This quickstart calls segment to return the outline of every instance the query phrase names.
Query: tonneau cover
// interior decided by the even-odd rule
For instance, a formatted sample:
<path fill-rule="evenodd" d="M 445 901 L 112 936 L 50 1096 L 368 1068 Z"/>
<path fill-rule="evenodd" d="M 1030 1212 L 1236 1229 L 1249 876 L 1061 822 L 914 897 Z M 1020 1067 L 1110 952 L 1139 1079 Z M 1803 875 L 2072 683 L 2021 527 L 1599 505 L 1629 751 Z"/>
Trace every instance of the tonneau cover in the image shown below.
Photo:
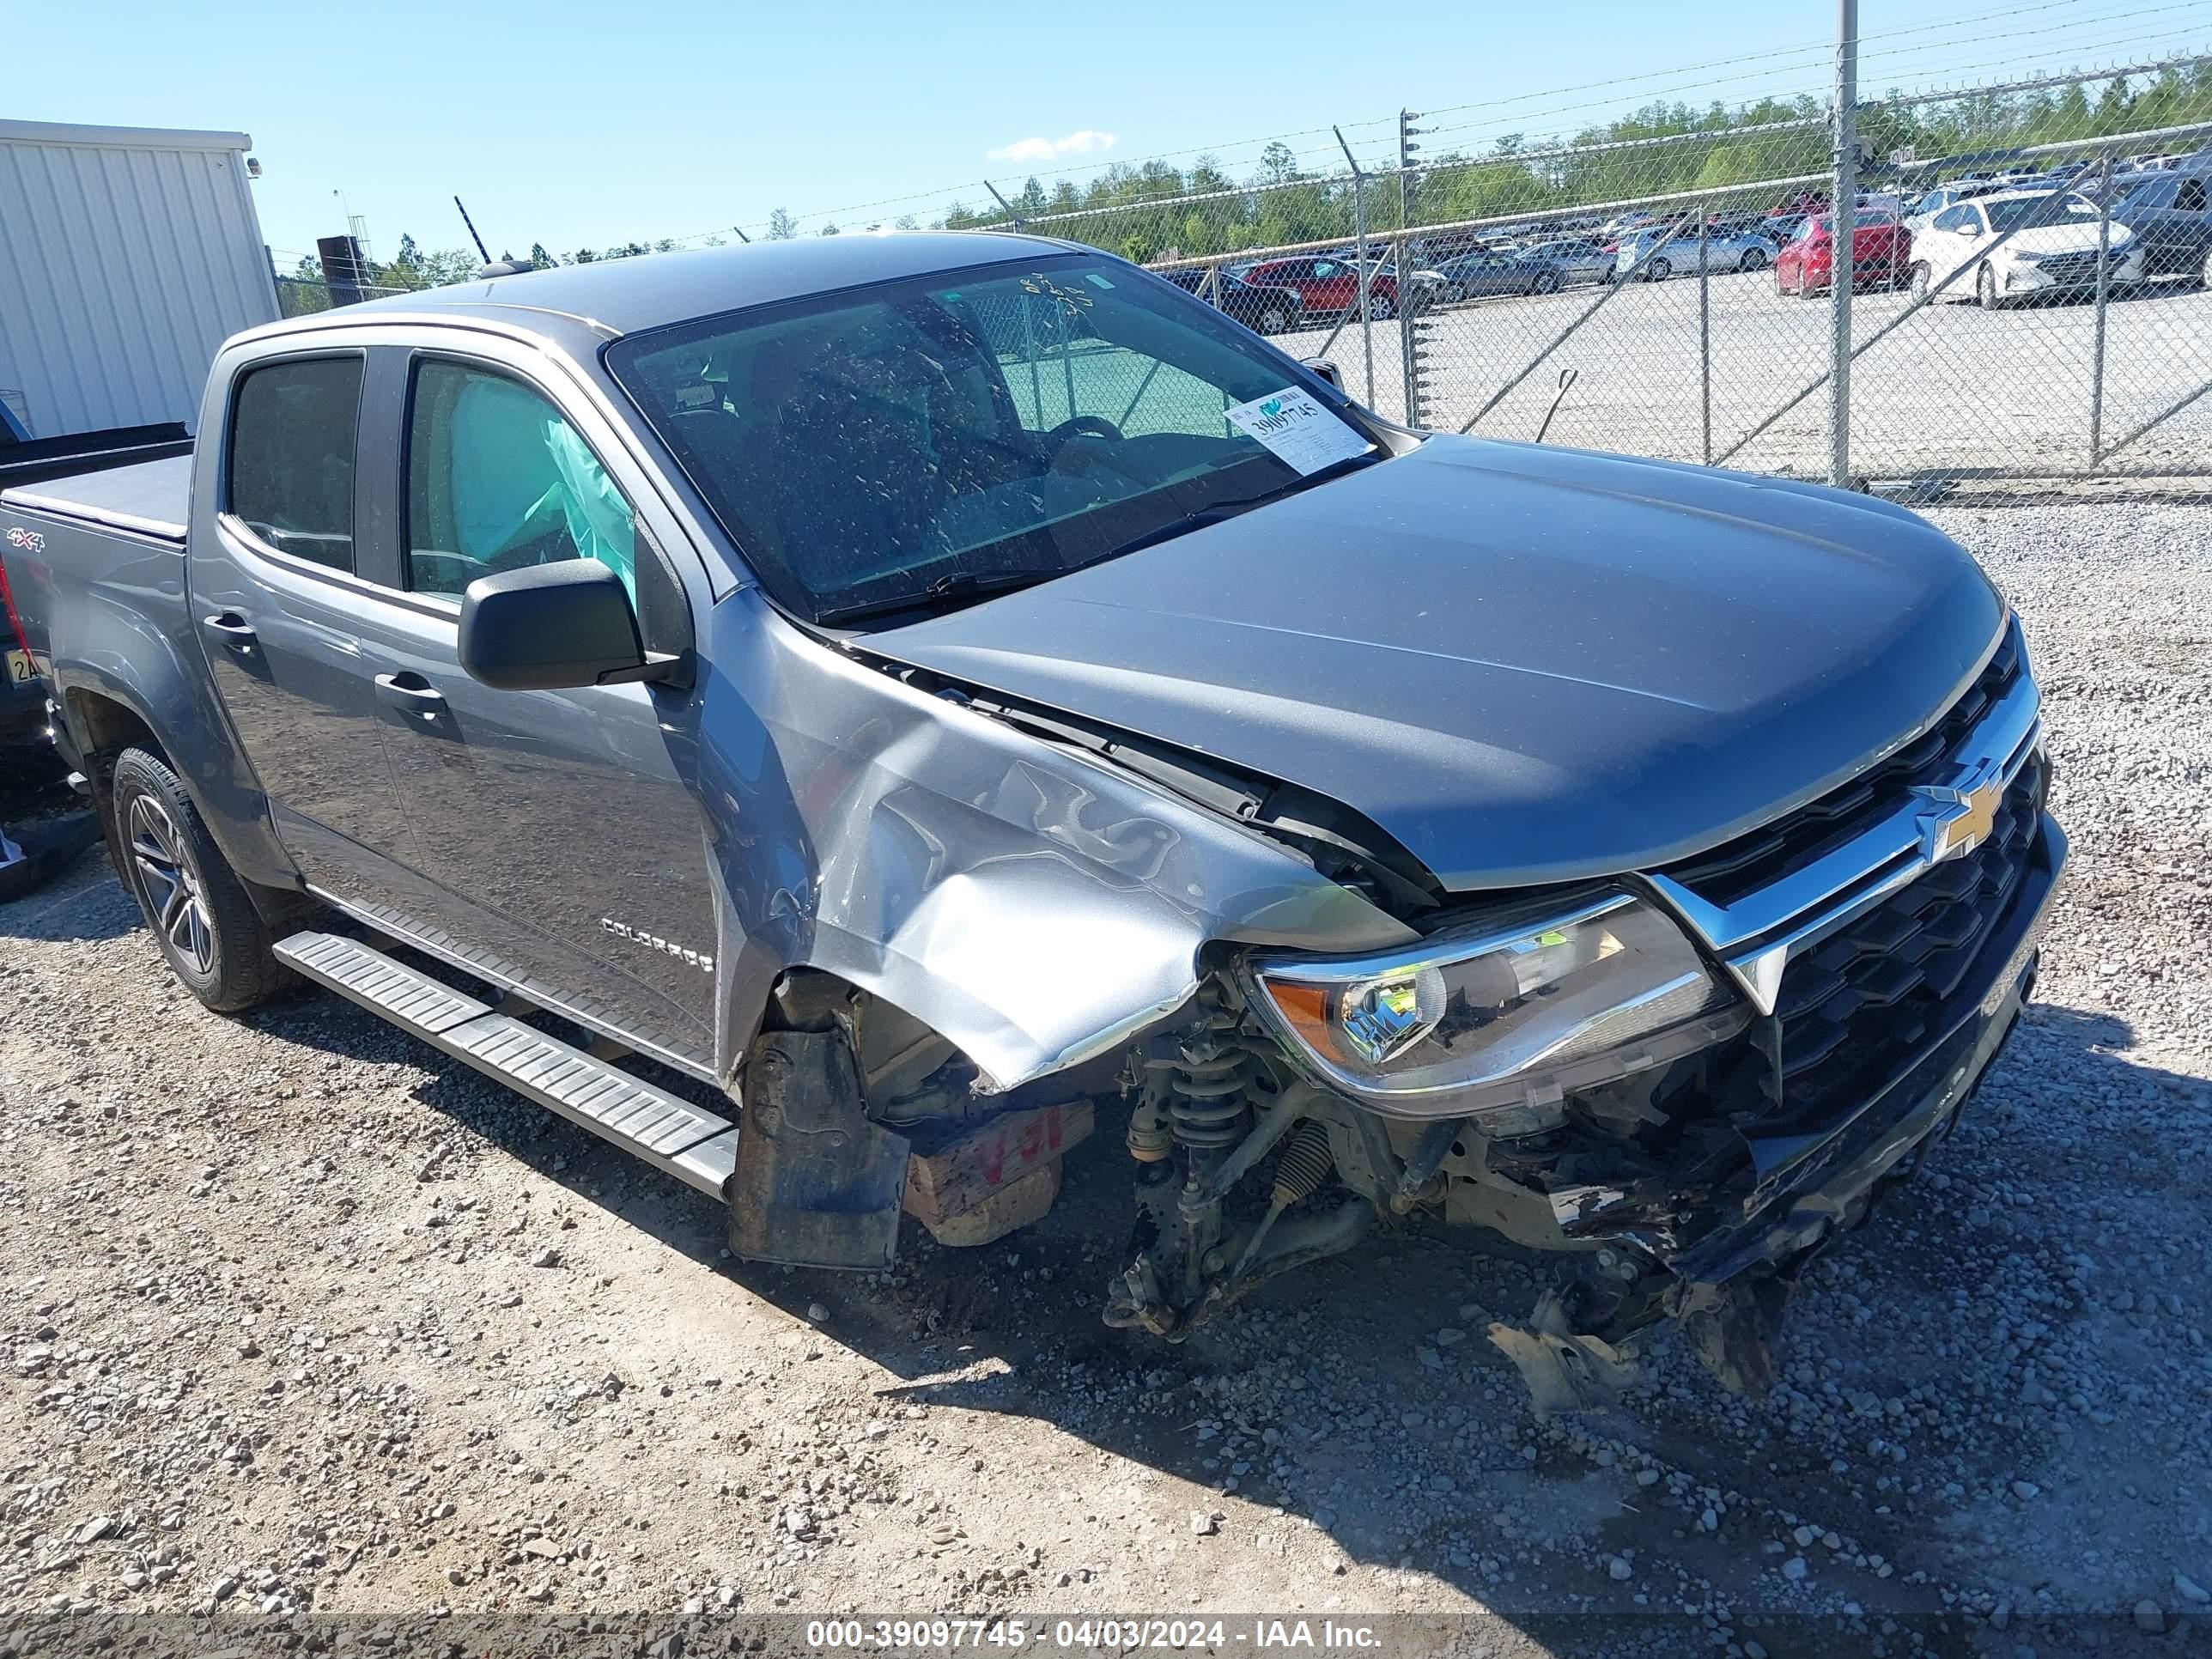
<path fill-rule="evenodd" d="M 116 530 L 181 542 L 185 539 L 191 478 L 191 456 L 184 455 L 62 478 L 0 491 L 0 508 L 15 507 L 65 517 Z"/>

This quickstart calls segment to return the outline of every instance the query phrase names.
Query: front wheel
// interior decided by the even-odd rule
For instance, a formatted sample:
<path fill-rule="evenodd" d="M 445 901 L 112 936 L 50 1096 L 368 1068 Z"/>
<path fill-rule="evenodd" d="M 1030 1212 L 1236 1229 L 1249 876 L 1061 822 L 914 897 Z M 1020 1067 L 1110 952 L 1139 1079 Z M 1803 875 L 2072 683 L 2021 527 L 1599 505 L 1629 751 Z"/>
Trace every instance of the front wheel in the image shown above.
<path fill-rule="evenodd" d="M 1929 300 L 1932 288 L 1932 275 L 1930 266 L 1925 262 L 1917 262 L 1911 265 L 1908 277 L 1911 296 L 1915 302 L 1924 302 Z"/>
<path fill-rule="evenodd" d="M 1672 268 L 1668 260 L 1662 256 L 1651 260 L 1645 270 L 1645 280 L 1655 283 L 1665 281 L 1671 274 Z"/>
<path fill-rule="evenodd" d="M 134 747 L 123 752 L 114 769 L 110 805 L 121 872 L 177 978 L 204 1005 L 216 1012 L 238 1012 L 267 1000 L 288 986 L 290 978 L 273 954 L 269 930 L 215 842 L 179 780 L 162 759 L 147 750 Z"/>
<path fill-rule="evenodd" d="M 1764 251 L 1755 246 L 1744 250 L 1740 261 L 1740 270 L 1747 272 L 1754 272 L 1764 268 L 1767 262 Z"/>
<path fill-rule="evenodd" d="M 2212 246 L 2207 247 L 2199 272 L 2200 284 L 2208 289 L 2212 289 Z"/>
<path fill-rule="evenodd" d="M 1560 286 L 1560 278 L 1558 272 L 1547 270 L 1536 273 L 1531 283 L 1530 293 L 1536 295 L 1548 294 L 1557 290 Z"/>
<path fill-rule="evenodd" d="M 1395 314 L 1395 307 L 1390 299 L 1377 294 L 1370 294 L 1369 298 L 1369 316 L 1371 321 L 1389 321 Z"/>
<path fill-rule="evenodd" d="M 1255 318 L 1256 331 L 1263 335 L 1272 336 L 1287 331 L 1290 326 L 1289 314 L 1285 309 L 1278 306 L 1270 305 L 1262 308 Z"/>
<path fill-rule="evenodd" d="M 1977 277 L 1977 301 L 1980 309 L 1992 311 L 2001 308 L 2002 302 L 1993 267 L 1986 264 L 1979 269 Z"/>

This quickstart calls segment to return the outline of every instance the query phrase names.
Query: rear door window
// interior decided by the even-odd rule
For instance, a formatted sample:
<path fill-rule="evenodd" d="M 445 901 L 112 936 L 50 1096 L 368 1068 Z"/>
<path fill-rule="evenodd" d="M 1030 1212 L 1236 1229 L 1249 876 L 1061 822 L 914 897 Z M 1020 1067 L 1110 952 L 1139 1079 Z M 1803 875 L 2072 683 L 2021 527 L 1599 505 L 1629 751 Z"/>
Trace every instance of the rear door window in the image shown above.
<path fill-rule="evenodd" d="M 2208 201 L 2206 186 L 2201 179 L 2189 178 L 2180 181 L 2173 205 L 2179 211 L 2201 213 L 2207 210 Z"/>
<path fill-rule="evenodd" d="M 353 571 L 356 445 L 364 359 L 349 356 L 276 362 L 249 371 L 238 383 L 234 396 L 227 481 L 228 511 L 268 548 L 334 569 Z"/>
<path fill-rule="evenodd" d="M 523 567 L 580 558 L 592 558 L 613 569 L 635 601 L 635 514 L 588 447 L 550 400 L 508 375 L 450 360 L 430 358 L 416 364 L 408 421 L 406 556 L 409 586 L 415 592 L 458 597 L 477 577 Z"/>

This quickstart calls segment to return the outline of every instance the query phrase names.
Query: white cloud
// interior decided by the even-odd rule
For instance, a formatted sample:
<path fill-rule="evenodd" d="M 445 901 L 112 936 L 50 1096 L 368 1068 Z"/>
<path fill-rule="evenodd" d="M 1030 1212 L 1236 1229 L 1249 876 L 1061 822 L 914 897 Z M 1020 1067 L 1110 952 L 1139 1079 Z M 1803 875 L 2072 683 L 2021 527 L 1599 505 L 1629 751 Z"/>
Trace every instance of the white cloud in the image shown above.
<path fill-rule="evenodd" d="M 989 159 L 1029 164 L 1050 162 L 1067 156 L 1090 155 L 1110 149 L 1117 141 L 1115 134 L 1085 128 L 1056 139 L 1037 137 L 1027 137 L 988 152 Z"/>

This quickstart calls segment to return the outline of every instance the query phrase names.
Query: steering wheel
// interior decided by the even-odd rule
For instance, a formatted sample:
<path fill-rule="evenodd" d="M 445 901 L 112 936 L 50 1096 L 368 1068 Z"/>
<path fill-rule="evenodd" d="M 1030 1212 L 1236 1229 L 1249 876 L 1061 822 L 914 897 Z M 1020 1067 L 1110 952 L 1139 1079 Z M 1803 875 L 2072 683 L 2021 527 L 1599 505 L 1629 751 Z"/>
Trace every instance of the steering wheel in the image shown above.
<path fill-rule="evenodd" d="M 1095 453 L 1087 448 L 1074 448 L 1074 440 L 1084 438 L 1119 443 L 1124 436 L 1119 427 L 1102 416 L 1084 414 L 1061 422 L 1044 434 L 1041 443 L 1049 456 L 1049 466 L 1054 471 L 1079 476 L 1088 471 Z"/>

